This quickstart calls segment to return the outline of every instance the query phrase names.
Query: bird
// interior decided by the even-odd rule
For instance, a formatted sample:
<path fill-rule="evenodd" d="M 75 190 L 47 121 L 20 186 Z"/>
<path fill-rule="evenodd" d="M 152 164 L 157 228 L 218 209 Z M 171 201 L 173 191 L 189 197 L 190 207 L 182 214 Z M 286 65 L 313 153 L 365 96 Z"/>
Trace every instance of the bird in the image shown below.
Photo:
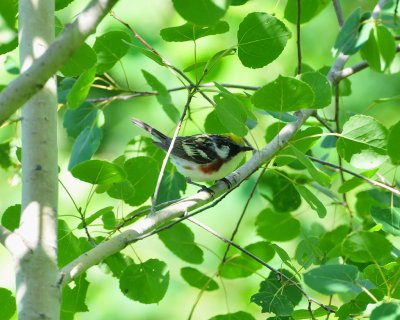
<path fill-rule="evenodd" d="M 246 145 L 244 139 L 231 133 L 225 134 L 198 134 L 190 136 L 177 136 L 170 157 L 178 172 L 182 174 L 188 182 L 203 188 L 203 185 L 195 183 L 194 181 L 201 182 L 209 182 L 222 179 L 235 170 L 243 159 L 246 151 L 252 151 L 255 149 L 250 146 Z M 172 139 L 158 130 L 136 118 L 131 118 L 132 123 L 148 132 L 152 135 L 154 144 L 167 152 L 170 146 Z"/>

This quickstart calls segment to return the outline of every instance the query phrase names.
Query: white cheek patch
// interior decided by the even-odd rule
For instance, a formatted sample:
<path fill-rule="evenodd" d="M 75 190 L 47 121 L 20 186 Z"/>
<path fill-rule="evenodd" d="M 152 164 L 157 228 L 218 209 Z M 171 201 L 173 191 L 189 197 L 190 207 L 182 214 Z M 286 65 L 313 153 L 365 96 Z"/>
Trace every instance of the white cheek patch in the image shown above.
<path fill-rule="evenodd" d="M 221 148 L 219 148 L 214 142 L 215 150 L 218 156 L 222 159 L 226 159 L 228 157 L 230 149 L 228 146 L 221 146 Z"/>

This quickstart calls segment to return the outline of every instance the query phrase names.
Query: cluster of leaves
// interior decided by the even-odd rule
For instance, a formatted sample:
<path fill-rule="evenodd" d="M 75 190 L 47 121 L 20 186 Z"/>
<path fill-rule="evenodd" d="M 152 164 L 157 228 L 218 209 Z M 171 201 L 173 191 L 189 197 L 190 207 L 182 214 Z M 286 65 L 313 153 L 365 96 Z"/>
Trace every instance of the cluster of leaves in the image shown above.
<path fill-rule="evenodd" d="M 317 152 L 328 159 L 337 154 L 354 170 L 361 170 L 364 177 L 374 177 L 382 163 L 391 169 L 400 163 L 400 122 L 387 129 L 373 117 L 362 115 L 347 116 L 341 132 L 330 135 L 321 124 L 310 121 L 298 132 L 290 143 L 275 156 L 274 166 L 260 178 L 257 195 L 268 203 L 257 215 L 255 231 L 261 239 L 243 248 L 265 262 L 278 261 L 284 268 L 270 272 L 260 284 L 259 289 L 249 299 L 271 315 L 270 319 L 303 319 L 323 317 L 332 312 L 341 320 L 346 320 L 363 313 L 369 304 L 376 304 L 369 318 L 380 319 L 381 315 L 400 315 L 400 308 L 394 301 L 400 298 L 400 264 L 396 256 L 397 250 L 388 237 L 400 235 L 400 202 L 389 192 L 371 188 L 356 190 L 366 182 L 356 176 L 337 186 L 340 175 L 311 161 L 309 156 Z M 74 141 L 68 167 L 74 177 L 95 186 L 96 195 L 120 200 L 134 208 L 122 218 L 117 217 L 113 206 L 104 207 L 93 213 L 81 212 L 82 221 L 76 228 L 90 230 L 101 218 L 103 230 L 110 232 L 134 222 L 139 214 L 148 211 L 147 202 L 154 191 L 164 154 L 146 138 L 133 139 L 127 146 L 126 150 L 113 161 L 91 160 L 101 144 L 103 137 L 102 127 L 107 120 L 103 112 L 104 103 L 88 102 L 94 83 L 112 83 L 107 73 L 130 49 L 142 53 L 159 66 L 171 68 L 169 63 L 126 31 L 111 31 L 97 36 L 92 47 L 85 43 L 59 72 L 59 103 L 64 104 L 63 125 L 69 137 Z M 303 64 L 301 74 L 296 76 L 280 76 L 252 92 L 236 93 L 216 83 L 217 92 L 213 97 L 214 108 L 207 114 L 203 130 L 208 133 L 231 132 L 243 137 L 264 117 L 273 122 L 265 132 L 265 143 L 270 142 L 285 124 L 297 120 L 293 113 L 302 109 L 322 109 L 330 106 L 332 94 L 347 95 L 351 93 L 349 79 L 342 80 L 338 91 L 331 87 L 326 77 L 329 67 L 321 66 L 317 71 Z M 226 56 L 236 54 L 244 66 L 252 69 L 265 67 L 279 57 L 292 37 L 288 23 L 297 23 L 297 0 L 288 0 L 284 12 L 284 20 L 263 12 L 254 12 L 244 16 L 237 28 L 237 42 L 223 48 L 205 61 L 197 61 L 183 71 L 200 73 L 200 80 Z M 342 27 L 334 46 L 337 51 L 352 55 L 359 51 L 373 71 L 389 72 L 396 54 L 396 25 L 379 23 L 368 14 L 356 9 Z M 160 302 L 167 291 L 169 283 L 168 264 L 156 258 L 137 263 L 124 254 L 118 253 L 106 259 L 100 264 L 119 280 L 121 292 L 132 300 L 147 304 Z M 162 29 L 160 35 L 166 42 L 185 42 L 229 32 L 230 24 L 222 19 L 231 5 L 245 5 L 247 1 L 198 1 L 172 0 L 174 8 L 187 23 L 183 25 Z M 263 266 L 242 252 L 228 255 L 211 277 L 193 266 L 182 266 L 181 277 L 191 286 L 207 292 L 219 289 L 215 276 L 227 279 L 244 278 L 259 272 Z M 184 262 L 198 265 L 204 262 L 204 254 L 189 227 L 181 223 L 158 234 L 163 244 Z M 310 232 L 296 214 L 308 207 L 321 219 L 329 215 L 328 204 L 342 204 L 340 195 L 354 192 L 357 200 L 349 210 L 355 213 L 353 224 L 341 223 L 329 229 L 316 222 Z M 64 266 L 92 248 L 85 237 L 77 237 L 65 221 L 59 220 L 59 267 Z M 64 288 L 62 307 L 63 319 L 72 319 L 75 313 L 88 311 L 84 302 L 89 283 L 83 275 L 75 280 L 75 286 Z M 169 164 L 161 184 L 157 204 L 179 198 L 186 189 L 185 179 Z M 167 87 L 148 71 L 143 70 L 143 75 L 150 88 L 158 92 L 157 99 L 166 115 L 176 123 L 181 111 L 175 106 Z M 300 21 L 303 25 L 319 14 L 331 2 L 326 0 L 302 1 Z M 340 297 L 329 307 L 321 305 L 318 309 L 305 308 L 308 288 L 327 297 Z M 19 225 L 20 205 L 7 208 L 0 223 L 12 231 Z M 0 165 L 6 169 L 12 165 L 10 141 L 0 144 Z M 238 319 L 255 319 L 248 312 L 237 312 L 212 316 L 213 320 Z M 15 28 L 15 12 L 0 6 L 0 12 L 11 28 Z M 11 292 L 0 288 L 0 304 L 13 306 Z M 292 241 L 296 247 L 293 257 L 278 243 Z M 16 309 L 0 310 L 1 319 L 9 319 Z M 57 9 L 62 9 L 73 1 L 56 1 Z M 62 21 L 56 20 L 57 33 L 63 29 Z M 3 53 L 15 48 L 2 45 L 0 49 Z M 98 236 L 92 240 L 98 243 L 106 239 Z M 120 94 L 120 90 L 114 90 L 113 95 Z"/>

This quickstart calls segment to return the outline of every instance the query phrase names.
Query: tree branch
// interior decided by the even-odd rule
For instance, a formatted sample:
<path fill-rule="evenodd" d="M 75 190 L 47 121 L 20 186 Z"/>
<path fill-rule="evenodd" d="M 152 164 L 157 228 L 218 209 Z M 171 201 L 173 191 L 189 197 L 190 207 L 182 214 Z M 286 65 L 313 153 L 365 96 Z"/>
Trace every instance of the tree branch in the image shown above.
<path fill-rule="evenodd" d="M 354 176 L 361 179 L 366 181 L 372 185 L 378 187 L 385 189 L 394 194 L 398 196 L 400 196 L 400 190 L 397 189 L 375 180 L 369 178 L 340 166 L 311 156 L 306 156 L 311 160 L 330 167 L 340 170 L 341 172 L 345 172 Z"/>
<path fill-rule="evenodd" d="M 100 244 L 96 247 L 82 255 L 62 269 L 60 275 L 59 284 L 63 286 L 74 279 L 82 273 L 92 266 L 97 264 L 107 257 L 121 250 L 131 243 L 142 237 L 153 230 L 159 225 L 181 216 L 191 211 L 212 201 L 214 196 L 215 198 L 224 194 L 228 189 L 227 184 L 223 181 L 218 181 L 211 189 L 213 192 L 213 197 L 208 191 L 202 191 L 192 196 L 187 197 L 169 206 L 154 213 L 131 225 L 130 229 L 125 231 L 111 239 Z M 262 149 L 254 154 L 251 159 L 235 171 L 226 177 L 232 187 L 234 187 L 248 177 L 262 165 L 272 159 L 275 154 L 284 147 L 306 120 L 313 113 L 313 109 L 297 112 L 298 121 L 294 122 L 288 123 L 272 141 Z"/>
<path fill-rule="evenodd" d="M 316 304 L 328 312 L 332 312 L 331 308 L 319 302 L 313 298 L 308 295 L 301 286 L 300 284 L 295 281 L 285 274 L 276 269 L 249 251 L 232 241 L 222 236 L 212 229 L 199 221 L 193 218 L 188 218 L 191 222 L 202 228 L 216 237 L 229 245 L 234 247 L 252 259 L 256 261 L 267 268 L 271 271 L 275 273 L 280 279 L 284 279 L 301 292 L 302 295 L 307 299 L 310 304 L 315 303 Z"/>
<path fill-rule="evenodd" d="M 32 65 L 9 84 L 0 94 L 0 125 L 2 124 L 31 97 L 41 89 L 50 77 L 54 75 L 61 66 L 65 64 L 68 60 L 81 46 L 89 35 L 95 32 L 96 27 L 107 13 L 118 0 L 92 0 L 86 8 L 72 24 L 66 26 L 64 31 L 59 38 L 52 43 L 41 57 L 35 61 Z"/>
<path fill-rule="evenodd" d="M 8 237 L 12 234 L 9 230 L 4 227 L 0 225 L 0 244 L 7 248 L 8 249 L 6 245 L 6 241 Z"/>
<path fill-rule="evenodd" d="M 344 20 L 343 13 L 340 2 L 340 0 L 332 0 L 334 8 L 337 18 L 340 28 L 344 23 Z"/>

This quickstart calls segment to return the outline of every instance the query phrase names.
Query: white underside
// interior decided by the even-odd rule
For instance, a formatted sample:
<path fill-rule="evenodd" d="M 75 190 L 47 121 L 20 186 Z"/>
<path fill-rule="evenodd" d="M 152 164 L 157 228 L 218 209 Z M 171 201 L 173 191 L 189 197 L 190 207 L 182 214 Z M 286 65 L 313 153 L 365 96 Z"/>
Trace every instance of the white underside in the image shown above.
<path fill-rule="evenodd" d="M 188 161 L 180 158 L 171 157 L 171 160 L 179 172 L 186 177 L 194 181 L 199 181 L 197 182 L 206 181 L 213 181 L 218 180 L 223 178 L 235 170 L 243 159 L 245 154 L 240 153 L 231 159 L 230 159 L 228 163 L 224 163 L 217 172 L 205 173 L 200 170 L 200 165 Z M 187 169 L 192 166 L 193 170 Z"/>

